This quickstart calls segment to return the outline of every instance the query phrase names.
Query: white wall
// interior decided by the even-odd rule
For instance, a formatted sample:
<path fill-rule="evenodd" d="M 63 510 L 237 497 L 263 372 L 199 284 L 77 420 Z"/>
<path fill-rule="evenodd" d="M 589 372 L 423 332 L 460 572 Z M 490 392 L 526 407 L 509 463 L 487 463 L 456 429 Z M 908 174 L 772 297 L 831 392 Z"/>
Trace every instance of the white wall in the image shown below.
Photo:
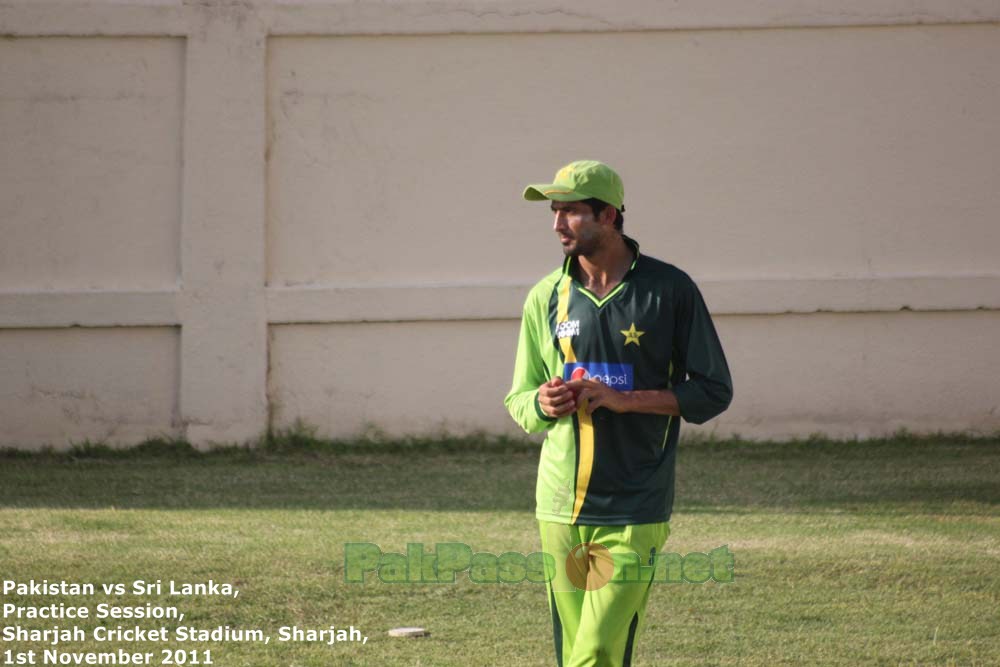
<path fill-rule="evenodd" d="M 1000 7 L 994 2 L 775 2 L 764 8 L 746 3 L 432 2 L 385 3 L 0 2 L 0 172 L 0 446 L 63 446 L 87 437 L 125 444 L 156 434 L 183 436 L 200 445 L 249 439 L 302 418 L 328 436 L 349 436 L 374 427 L 388 433 L 515 429 L 500 404 L 509 383 L 520 305 L 529 285 L 561 260 L 545 206 L 519 200 L 525 183 L 545 181 L 568 160 L 597 157 L 617 167 L 626 184 L 626 228 L 648 253 L 679 265 L 701 284 L 730 358 L 737 396 L 729 412 L 704 429 L 755 437 L 876 435 L 904 427 L 915 431 L 1000 429 L 1000 169 Z"/>

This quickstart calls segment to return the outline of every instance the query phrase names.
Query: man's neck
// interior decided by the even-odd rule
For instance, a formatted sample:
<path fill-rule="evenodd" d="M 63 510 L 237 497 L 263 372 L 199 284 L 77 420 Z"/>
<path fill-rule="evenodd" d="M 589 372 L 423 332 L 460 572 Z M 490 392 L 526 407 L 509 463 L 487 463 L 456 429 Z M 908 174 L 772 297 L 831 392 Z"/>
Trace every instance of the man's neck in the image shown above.
<path fill-rule="evenodd" d="M 621 235 L 617 234 L 613 241 L 603 245 L 590 256 L 577 256 L 577 277 L 586 289 L 599 298 L 603 298 L 617 286 L 627 273 L 634 259 L 633 251 L 626 243 Z"/>

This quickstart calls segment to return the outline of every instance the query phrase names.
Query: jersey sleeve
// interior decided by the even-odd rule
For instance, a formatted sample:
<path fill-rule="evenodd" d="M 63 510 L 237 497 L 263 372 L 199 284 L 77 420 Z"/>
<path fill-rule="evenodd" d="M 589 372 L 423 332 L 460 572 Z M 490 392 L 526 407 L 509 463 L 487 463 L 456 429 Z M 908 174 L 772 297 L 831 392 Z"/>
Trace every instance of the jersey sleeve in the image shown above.
<path fill-rule="evenodd" d="M 544 304 L 539 303 L 537 296 L 533 291 L 526 300 L 523 310 L 511 389 L 504 400 L 504 404 L 515 422 L 528 433 L 544 431 L 555 423 L 556 419 L 543 413 L 538 402 L 538 387 L 549 380 L 550 369 L 546 369 L 543 357 L 543 346 L 547 337 L 542 336 L 542 325 L 547 329 L 547 315 Z"/>
<path fill-rule="evenodd" d="M 703 297 L 694 282 L 688 278 L 678 291 L 676 305 L 676 326 L 675 337 L 677 353 L 686 372 L 687 378 L 673 387 L 680 408 L 681 416 L 690 423 L 701 424 L 722 413 L 730 405 L 733 395 L 732 379 L 722 347 Z"/>

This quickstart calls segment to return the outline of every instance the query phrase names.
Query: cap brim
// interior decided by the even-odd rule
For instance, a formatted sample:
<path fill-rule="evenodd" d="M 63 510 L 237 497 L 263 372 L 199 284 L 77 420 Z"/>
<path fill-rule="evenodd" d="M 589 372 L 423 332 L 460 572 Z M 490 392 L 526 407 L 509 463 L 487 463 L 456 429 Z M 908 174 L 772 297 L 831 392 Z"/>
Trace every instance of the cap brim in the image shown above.
<path fill-rule="evenodd" d="M 553 200 L 558 201 L 580 201 L 588 198 L 588 195 L 582 194 L 568 189 L 564 186 L 553 184 L 538 184 L 534 185 L 530 185 L 523 191 L 523 199 L 531 201 Z"/>

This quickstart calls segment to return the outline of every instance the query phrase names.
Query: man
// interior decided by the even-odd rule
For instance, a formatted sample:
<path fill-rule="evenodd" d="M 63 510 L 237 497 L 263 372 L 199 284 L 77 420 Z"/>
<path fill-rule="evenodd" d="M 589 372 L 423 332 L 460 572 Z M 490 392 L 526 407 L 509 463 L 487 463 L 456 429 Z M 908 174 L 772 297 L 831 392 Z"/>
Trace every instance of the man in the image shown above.
<path fill-rule="evenodd" d="M 532 287 L 524 306 L 512 388 L 504 403 L 515 421 L 528 432 L 547 431 L 540 458 L 535 504 L 544 552 L 554 557 L 556 570 L 547 585 L 558 665 L 565 667 L 588 665 L 629 665 L 636 639 L 641 631 L 650 584 L 609 582 L 613 562 L 628 562 L 628 555 L 650 564 L 667 539 L 674 494 L 674 472 L 680 420 L 701 424 L 724 411 L 732 399 L 732 384 L 726 360 L 707 308 L 694 282 L 677 267 L 640 254 L 638 243 L 623 234 L 624 191 L 620 177 L 607 165 L 594 161 L 576 161 L 559 170 L 552 184 L 528 186 L 523 195 L 526 200 L 549 200 L 555 228 L 565 256 L 564 264 Z"/>

